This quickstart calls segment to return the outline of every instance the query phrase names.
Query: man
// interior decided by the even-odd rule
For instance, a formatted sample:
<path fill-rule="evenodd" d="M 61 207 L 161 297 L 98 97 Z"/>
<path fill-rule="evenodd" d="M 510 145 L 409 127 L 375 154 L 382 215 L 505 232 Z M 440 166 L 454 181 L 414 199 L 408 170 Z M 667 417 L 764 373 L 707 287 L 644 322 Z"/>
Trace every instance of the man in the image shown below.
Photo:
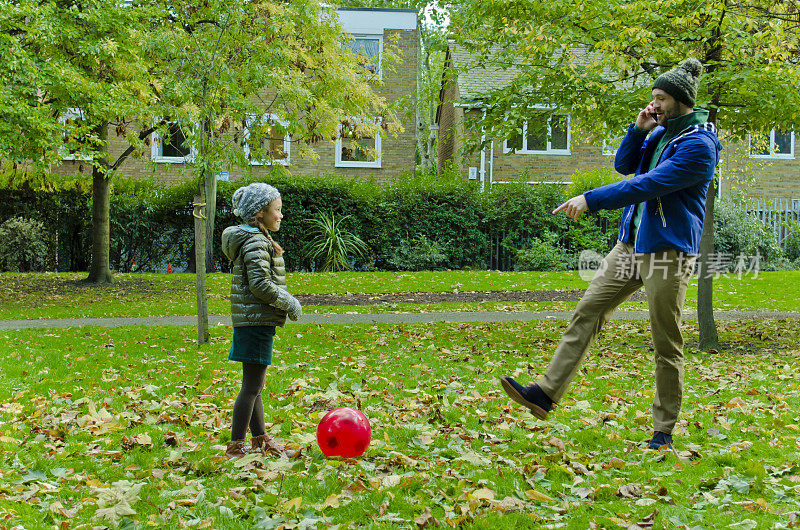
<path fill-rule="evenodd" d="M 653 406 L 654 433 L 648 447 L 655 449 L 672 444 L 672 432 L 680 410 L 684 372 L 682 335 L 680 330 L 681 312 L 689 279 L 693 271 L 704 221 L 706 194 L 719 158 L 720 146 L 713 123 L 707 123 L 708 111 L 694 108 L 702 67 L 698 60 L 691 58 L 655 79 L 652 91 L 653 100 L 638 114 L 635 124 L 630 126 L 615 157 L 615 169 L 625 175 L 635 173 L 632 178 L 597 188 L 570 199 L 554 210 L 576 219 L 585 211 L 624 208 L 617 244 L 604 260 L 576 309 L 546 372 L 536 384 L 524 386 L 507 376 L 501 378 L 502 387 L 513 400 L 530 409 L 537 418 L 544 419 L 562 397 L 596 335 L 611 316 L 616 307 L 643 286 L 646 292 L 655 352 L 655 396 Z"/>

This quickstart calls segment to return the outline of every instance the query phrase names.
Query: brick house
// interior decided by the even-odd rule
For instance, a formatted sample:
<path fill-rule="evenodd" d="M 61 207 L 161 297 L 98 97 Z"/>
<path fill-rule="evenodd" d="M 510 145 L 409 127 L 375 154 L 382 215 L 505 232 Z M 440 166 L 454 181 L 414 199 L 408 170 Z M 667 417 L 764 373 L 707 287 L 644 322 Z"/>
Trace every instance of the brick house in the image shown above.
<path fill-rule="evenodd" d="M 466 178 L 480 181 L 483 186 L 526 179 L 530 182 L 569 182 L 575 171 L 604 167 L 613 168 L 614 146 L 584 140 L 573 134 L 573 124 L 569 114 L 553 114 L 543 107 L 537 120 L 530 120 L 523 125 L 523 134 L 510 138 L 493 137 L 491 131 L 486 133 L 487 147 L 471 154 L 465 153 L 464 148 L 468 140 L 467 124 L 471 118 L 479 117 L 486 103 L 486 94 L 509 83 L 516 73 L 513 68 L 505 70 L 485 68 L 477 64 L 467 51 L 451 42 L 447 50 L 436 121 L 439 130 L 438 155 L 440 167 L 451 163 L 454 170 Z M 794 132 L 783 133 L 773 130 L 768 141 L 726 142 L 723 137 L 723 158 L 720 164 L 721 195 L 743 190 L 757 198 L 800 198 L 800 160 L 795 159 Z"/>
<path fill-rule="evenodd" d="M 297 156 L 294 142 L 288 135 L 272 137 L 269 146 L 273 160 L 266 162 L 251 161 L 251 169 L 255 175 L 267 175 L 275 165 L 283 166 L 291 173 L 301 175 L 322 175 L 337 174 L 374 179 L 380 183 L 405 172 L 413 172 L 416 158 L 415 117 L 398 112 L 404 130 L 396 136 L 391 136 L 356 140 L 345 133 L 336 142 L 322 141 L 312 147 L 318 155 L 318 160 L 314 161 Z M 417 61 L 419 44 L 416 10 L 404 9 L 378 9 L 340 8 L 338 12 L 343 29 L 353 37 L 353 51 L 366 55 L 368 68 L 375 68 L 383 83 L 375 86 L 375 92 L 391 104 L 403 97 L 413 97 L 417 88 Z M 156 182 L 177 183 L 186 179 L 193 151 L 179 140 L 185 137 L 176 125 L 167 144 L 155 132 L 150 139 L 151 150 L 141 158 L 127 158 L 118 171 L 124 176 L 136 178 L 154 178 Z M 60 174 L 91 173 L 91 167 L 82 160 L 65 153 L 62 165 L 53 169 Z M 109 130 L 110 159 L 114 160 L 127 146 L 124 140 Z M 384 46 L 392 46 L 399 51 L 400 62 L 384 68 L 382 61 Z M 232 167 L 218 177 L 225 180 L 235 180 L 242 175 L 241 169 Z M 80 118 L 80 109 L 74 109 L 64 120 Z M 275 130 L 279 132 L 282 122 L 278 116 L 270 116 L 275 122 Z M 363 145 L 368 151 L 359 149 Z M 380 157 L 373 156 L 376 151 Z"/>

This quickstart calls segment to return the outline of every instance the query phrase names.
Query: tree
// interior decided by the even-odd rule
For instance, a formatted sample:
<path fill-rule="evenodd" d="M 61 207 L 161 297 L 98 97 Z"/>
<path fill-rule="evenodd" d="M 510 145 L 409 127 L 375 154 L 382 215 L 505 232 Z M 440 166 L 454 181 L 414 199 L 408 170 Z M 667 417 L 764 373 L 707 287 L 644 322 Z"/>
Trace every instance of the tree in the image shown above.
<path fill-rule="evenodd" d="M 342 123 L 353 117 L 363 118 L 356 127 L 358 134 L 375 135 L 380 129 L 392 131 L 398 127 L 396 117 L 374 93 L 370 84 L 377 81 L 362 65 L 362 59 L 347 50 L 350 37 L 343 33 L 334 8 L 315 0 L 262 1 L 252 0 L 218 0 L 202 3 L 186 1 L 161 3 L 165 21 L 152 35 L 151 48 L 160 50 L 166 59 L 162 85 L 158 89 L 158 105 L 164 122 L 159 128 L 161 136 L 168 139 L 179 129 L 195 152 L 191 168 L 197 187 L 194 208 L 199 343 L 208 340 L 205 277 L 208 235 L 213 233 L 217 173 L 224 168 L 235 166 L 246 172 L 252 172 L 251 160 L 269 163 L 279 156 L 271 147 L 271 141 L 289 134 L 302 156 L 314 156 L 313 145 L 318 142 L 336 140 Z"/>
<path fill-rule="evenodd" d="M 123 6 L 121 2 L 104 2 L 93 0 L 44 0 L 0 3 L 0 38 L 5 52 L 0 59 L 0 68 L 9 75 L 4 79 L 0 97 L 0 112 L 4 117 L 0 129 L 0 158 L 21 167 L 43 171 L 60 162 L 65 153 L 73 156 L 92 169 L 92 257 L 88 281 L 98 283 L 113 282 L 109 266 L 109 204 L 112 179 L 128 157 L 139 152 L 151 129 L 137 130 L 130 117 L 144 115 L 153 99 L 149 62 L 142 47 L 146 16 L 144 11 Z M 120 153 L 109 153 L 108 130 L 126 139 L 128 147 Z"/>
<path fill-rule="evenodd" d="M 509 85 L 487 94 L 486 115 L 472 124 L 473 144 L 479 144 L 480 130 L 491 130 L 507 138 L 531 112 L 534 103 L 570 112 L 587 135 L 596 139 L 617 136 L 649 100 L 652 82 L 658 75 L 691 55 L 697 58 L 706 66 L 697 105 L 710 109 L 710 118 L 730 140 L 744 139 L 749 132 L 767 132 L 774 127 L 787 131 L 798 125 L 800 69 L 796 68 L 800 59 L 800 11 L 794 2 L 719 0 L 673 0 L 658 3 L 658 9 L 643 0 L 617 2 L 612 0 L 559 2 L 506 0 L 491 1 L 467 0 L 455 14 L 451 26 L 458 41 L 475 55 L 477 63 L 488 68 L 514 69 L 517 74 Z M 712 306 L 713 286 L 707 263 L 713 252 L 713 219 L 716 184 L 712 184 L 708 192 L 707 211 L 700 249 L 700 272 L 698 298 L 701 349 L 716 348 L 718 339 Z"/>

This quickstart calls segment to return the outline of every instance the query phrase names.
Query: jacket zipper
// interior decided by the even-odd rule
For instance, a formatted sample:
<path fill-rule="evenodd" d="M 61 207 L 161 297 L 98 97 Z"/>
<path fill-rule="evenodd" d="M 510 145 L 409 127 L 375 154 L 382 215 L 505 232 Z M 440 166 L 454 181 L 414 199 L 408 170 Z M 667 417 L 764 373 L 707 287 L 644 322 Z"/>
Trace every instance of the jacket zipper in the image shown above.
<path fill-rule="evenodd" d="M 687 134 L 692 127 L 690 127 L 678 134 L 670 140 L 666 144 L 659 155 L 658 163 L 670 144 L 681 138 Z M 660 197 L 657 197 L 658 206 L 657 211 L 662 221 L 663 228 L 667 227 L 665 216 L 663 211 L 663 207 L 662 202 Z M 638 240 L 638 226 L 637 228 L 637 242 Z"/>
<path fill-rule="evenodd" d="M 627 227 L 626 230 L 626 235 L 630 236 L 630 229 L 629 229 L 632 219 L 635 214 L 635 206 L 632 211 L 632 212 L 631 216 L 625 219 L 624 222 L 624 226 Z"/>
<path fill-rule="evenodd" d="M 660 161 L 661 157 L 670 144 L 681 138 L 690 132 L 695 126 L 691 126 L 676 135 L 676 136 L 669 140 L 660 153 L 656 166 Z M 663 227 L 667 228 L 665 216 L 663 212 L 663 208 L 660 197 L 657 197 L 658 205 L 657 210 L 661 218 Z M 639 238 L 639 231 L 641 224 L 641 220 L 639 224 L 636 228 L 634 243 L 634 252 L 636 252 L 636 246 L 638 246 Z M 636 208 L 634 208 L 631 217 L 635 216 L 635 212 Z M 630 222 L 629 220 L 625 226 L 629 226 Z"/>

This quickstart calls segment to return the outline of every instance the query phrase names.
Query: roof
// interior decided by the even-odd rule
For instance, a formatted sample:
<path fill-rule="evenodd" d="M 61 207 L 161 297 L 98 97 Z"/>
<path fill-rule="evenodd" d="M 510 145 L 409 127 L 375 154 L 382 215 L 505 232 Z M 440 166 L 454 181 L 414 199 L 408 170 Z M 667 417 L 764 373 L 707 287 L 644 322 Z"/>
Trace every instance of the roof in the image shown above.
<path fill-rule="evenodd" d="M 475 58 L 460 45 L 450 42 L 452 67 L 458 72 L 457 80 L 458 92 L 462 101 L 474 101 L 482 99 L 491 91 L 508 85 L 520 71 L 516 68 L 502 69 L 494 67 L 486 68 L 476 63 Z"/>
<path fill-rule="evenodd" d="M 485 67 L 468 51 L 462 46 L 450 40 L 449 49 L 452 66 L 458 73 L 457 84 L 462 104 L 484 100 L 491 91 L 505 87 L 513 81 L 521 72 L 520 68 L 513 66 L 507 68 L 493 67 Z M 591 53 L 584 49 L 578 48 L 570 51 L 569 61 L 574 64 L 585 65 L 590 61 Z"/>

